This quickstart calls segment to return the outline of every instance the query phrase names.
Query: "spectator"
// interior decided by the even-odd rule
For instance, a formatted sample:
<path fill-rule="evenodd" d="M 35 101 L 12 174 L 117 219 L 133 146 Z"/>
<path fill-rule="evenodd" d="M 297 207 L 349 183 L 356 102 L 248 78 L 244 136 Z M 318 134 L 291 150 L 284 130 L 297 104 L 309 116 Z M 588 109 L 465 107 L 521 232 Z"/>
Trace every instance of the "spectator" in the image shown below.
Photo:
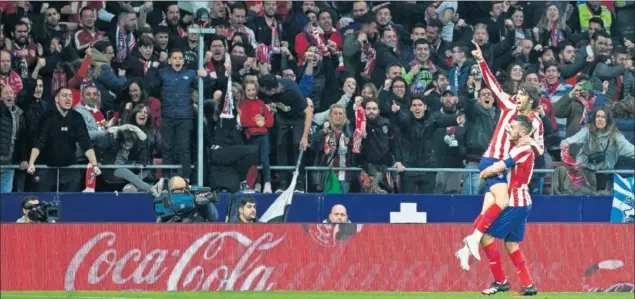
<path fill-rule="evenodd" d="M 616 47 L 612 53 L 612 56 L 599 61 L 595 69 L 591 78 L 595 89 L 600 89 L 604 81 L 608 81 L 609 83 L 607 97 L 613 104 L 631 93 L 634 87 L 633 84 L 633 73 L 635 70 L 632 59 L 629 59 L 628 55 L 623 47 Z M 608 42 L 611 43 L 610 39 Z"/>
<path fill-rule="evenodd" d="M 254 193 L 247 181 L 248 170 L 259 162 L 259 147 L 245 144 L 241 121 L 238 117 L 241 113 L 239 109 L 244 98 L 244 92 L 240 84 L 234 83 L 231 88 L 231 96 L 222 97 L 222 91 L 216 91 L 213 100 L 205 102 L 205 113 L 210 136 L 208 137 L 210 150 L 208 154 L 210 163 L 209 174 L 210 187 L 214 190 L 226 190 L 230 192 Z"/>
<path fill-rule="evenodd" d="M 242 120 L 242 125 L 245 130 L 246 139 L 253 145 L 259 148 L 260 163 L 263 168 L 263 183 L 264 187 L 262 193 L 272 193 L 271 182 L 271 175 L 269 159 L 270 151 L 270 139 L 268 131 L 274 124 L 273 116 L 270 111 L 263 101 L 257 98 L 258 92 L 258 87 L 257 83 L 247 83 L 244 85 L 245 95 L 245 100 L 241 101 L 240 108 Z"/>
<path fill-rule="evenodd" d="M 117 18 L 117 26 L 107 34 L 111 45 L 115 45 L 114 53 L 115 55 L 113 61 L 114 62 L 113 67 L 116 68 L 121 64 L 132 51 L 136 43 L 136 39 L 134 35 L 137 25 L 137 15 L 133 12 L 120 12 Z"/>
<path fill-rule="evenodd" d="M 591 112 L 595 109 L 603 107 L 606 102 L 606 100 L 602 94 L 589 89 L 590 85 L 589 78 L 583 75 L 578 77 L 578 81 L 568 94 L 564 96 L 557 102 L 553 106 L 554 115 L 561 119 L 565 119 L 566 127 L 566 138 L 570 137 L 574 135 L 587 125 Z"/>
<path fill-rule="evenodd" d="M 97 161 L 83 118 L 79 112 L 71 109 L 72 103 L 72 94 L 69 88 L 62 88 L 57 92 L 55 99 L 56 107 L 45 112 L 40 123 L 40 131 L 31 151 L 27 172 L 32 175 L 36 172 L 35 161 L 41 156 L 41 162 L 47 166 L 62 167 L 77 164 L 76 155 L 68 155 L 75 152 L 77 142 L 85 152 L 93 171 L 97 175 L 101 174 Z M 65 192 L 77 192 L 81 189 L 80 174 L 77 169 L 65 169 L 59 170 L 59 183 L 56 179 L 58 172 L 54 169 L 41 169 L 37 174 L 40 178 L 38 192 L 50 192 L 55 184 L 59 184 L 57 190 Z"/>
<path fill-rule="evenodd" d="M 358 156 L 360 165 L 362 165 L 362 171 L 361 178 L 363 191 L 373 193 L 393 193 L 393 180 L 387 170 L 388 167 L 395 167 L 398 172 L 403 172 L 405 168 L 402 163 L 402 152 L 400 146 L 399 139 L 392 123 L 386 118 L 380 116 L 380 110 L 379 105 L 375 99 L 366 99 L 363 103 L 367 123 L 366 128 L 366 136 L 364 136 L 361 147 L 361 151 Z"/>
<path fill-rule="evenodd" d="M 342 38 L 335 28 L 333 28 L 332 19 L 330 13 L 327 11 L 321 11 L 318 15 L 318 19 L 316 22 L 312 22 L 304 28 L 304 31 L 298 34 L 295 38 L 295 50 L 298 57 L 298 65 L 302 65 L 304 62 L 306 50 L 310 45 L 315 45 L 323 56 L 327 56 L 327 52 L 335 55 L 337 52 L 342 50 Z"/>
<path fill-rule="evenodd" d="M 38 53 L 38 49 L 41 49 L 41 45 L 38 44 L 29 39 L 28 25 L 22 22 L 20 22 L 15 25 L 12 34 L 12 49 L 11 54 L 13 58 L 12 64 L 15 70 L 20 74 L 22 78 L 27 78 L 29 75 L 29 69 L 31 69 L 37 61 L 37 56 L 40 56 L 44 53 Z"/>
<path fill-rule="evenodd" d="M 453 65 L 448 74 L 449 85 L 453 93 L 458 95 L 461 89 L 467 82 L 470 71 L 471 66 L 476 63 L 470 58 L 469 53 L 469 49 L 466 45 L 462 44 L 456 44 L 452 49 L 452 57 Z"/>
<path fill-rule="evenodd" d="M 376 60 L 376 51 L 373 45 L 375 44 L 377 37 L 377 31 L 375 19 L 372 15 L 361 16 L 361 17 L 359 30 L 352 34 L 347 35 L 344 40 L 343 49 L 344 66 L 346 73 L 353 74 L 358 82 L 362 82 L 362 78 L 369 79 L 373 72 Z M 361 2 L 356 2 L 354 5 L 356 4 Z"/>
<path fill-rule="evenodd" d="M 570 91 L 572 87 L 564 82 L 561 78 L 561 74 L 559 70 L 558 65 L 554 62 L 548 62 L 544 64 L 545 68 L 545 78 L 542 85 L 540 87 L 540 91 L 542 96 L 550 100 L 552 104 L 555 104 L 564 96 Z M 559 129 L 558 134 L 560 138 L 564 138 L 566 135 L 566 119 L 556 118 L 556 120 Z"/>
<path fill-rule="evenodd" d="M 163 158 L 163 164 L 171 164 L 174 162 L 178 162 L 182 165 L 182 169 L 177 173 L 189 181 L 191 171 L 190 148 L 190 136 L 192 129 L 193 107 L 189 93 L 189 89 L 196 80 L 197 77 L 206 78 L 204 81 L 209 87 L 211 79 L 209 79 L 207 71 L 201 69 L 196 72 L 195 71 L 184 68 L 184 59 L 182 51 L 176 49 L 170 54 L 169 67 L 158 69 L 156 64 L 149 70 L 146 79 L 146 84 L 149 90 L 160 89 L 161 109 L 161 123 L 160 132 L 162 140 Z"/>
<path fill-rule="evenodd" d="M 256 40 L 254 31 L 250 27 L 245 26 L 246 22 L 246 9 L 243 4 L 239 2 L 230 7 L 230 15 L 229 20 L 230 26 L 227 31 L 226 38 L 229 40 L 233 38 L 234 34 L 240 32 L 246 34 L 248 39 L 243 42 L 251 45 L 254 49 L 258 47 L 258 44 Z"/>
<path fill-rule="evenodd" d="M 455 125 L 452 121 L 452 124 L 447 126 L 439 126 L 430 140 L 433 142 L 435 148 L 437 165 L 434 167 L 447 168 L 462 168 L 466 152 L 466 131 L 463 125 L 465 121 L 465 116 L 457 111 L 458 97 L 450 90 L 446 90 L 442 95 L 441 101 L 444 107 L 437 112 L 435 118 L 443 116 L 447 116 L 457 121 Z M 460 190 L 461 173 L 443 172 L 438 172 L 436 176 L 435 194 L 458 194 Z"/>
<path fill-rule="evenodd" d="M 131 79 L 142 80 L 147 74 L 153 63 L 154 62 L 160 62 L 159 59 L 153 58 L 154 48 L 154 41 L 152 38 L 145 36 L 140 36 L 134 51 L 127 57 L 123 67 L 126 71 L 127 79 Z M 196 52 L 198 53 L 198 48 Z"/>
<path fill-rule="evenodd" d="M 277 130 L 276 153 L 276 160 L 279 165 L 293 165 L 297 159 L 297 144 L 303 149 L 307 149 L 309 131 L 313 114 L 296 83 L 286 79 L 279 80 L 271 75 L 267 75 L 260 78 L 259 84 L 262 93 L 268 97 L 270 102 L 275 104 Z M 286 190 L 290 181 L 288 177 L 289 173 L 282 173 L 280 185 L 278 191 Z M 296 187 L 297 190 L 303 190 L 302 176 L 301 176 Z M 290 144 L 287 139 L 291 139 Z"/>
<path fill-rule="evenodd" d="M 401 75 L 408 85 L 410 85 L 410 92 L 414 94 L 424 92 L 426 87 L 431 83 L 433 74 L 437 72 L 438 66 L 431 60 L 430 51 L 430 46 L 428 42 L 422 39 L 421 39 L 414 42 L 414 60 L 408 63 L 408 68 L 407 72 L 405 67 L 401 69 Z"/>
<path fill-rule="evenodd" d="M 590 29 L 590 20 L 595 17 L 599 17 L 603 22 L 604 31 L 613 35 L 619 35 L 619 23 L 616 19 L 615 14 L 599 1 L 589 1 L 580 4 L 578 4 L 571 17 L 571 22 L 570 27 L 574 30 L 578 30 L 585 31 Z"/>
<path fill-rule="evenodd" d="M 128 124 L 117 128 L 111 136 L 107 136 L 104 146 L 104 152 L 100 160 L 101 163 L 107 165 L 137 165 L 142 166 L 146 164 L 148 160 L 147 156 L 148 152 L 145 141 L 147 136 L 142 129 L 134 125 Z M 104 181 L 111 182 L 115 177 L 112 170 L 106 170 L 103 174 Z M 149 172 L 145 172 L 140 176 L 143 180 L 149 173 Z"/>
<path fill-rule="evenodd" d="M 407 30 L 401 25 L 393 22 L 390 8 L 384 3 L 378 6 L 374 7 L 379 32 L 383 32 L 388 29 L 392 30 L 395 37 L 395 46 L 396 48 L 399 41 L 406 42 L 408 37 Z"/>
<path fill-rule="evenodd" d="M 404 168 L 433 168 L 438 166 L 435 147 L 426 144 L 426 140 L 432 140 L 433 135 L 437 128 L 444 128 L 456 124 L 456 116 L 449 116 L 433 117 L 432 111 L 428 110 L 427 106 L 424 102 L 420 93 L 412 98 L 409 110 L 403 109 L 396 110 L 396 124 L 399 128 L 401 137 L 400 141 L 400 145 L 403 155 L 403 160 Z M 401 176 L 401 193 L 408 193 L 432 194 L 435 187 L 435 180 L 436 173 L 430 172 L 404 172 Z"/>
<path fill-rule="evenodd" d="M 541 45 L 544 47 L 558 47 L 559 43 L 562 42 L 572 35 L 566 23 L 567 19 L 564 12 L 560 12 L 557 5 L 553 4 L 547 4 L 545 13 L 538 23 L 537 26 L 532 29 L 533 36 L 536 43 Z"/>
<path fill-rule="evenodd" d="M 85 7 L 80 10 L 81 22 L 81 28 L 83 29 L 77 31 L 74 35 L 74 45 L 76 50 L 80 51 L 92 46 L 99 41 L 108 41 L 108 38 L 105 33 L 95 28 L 96 15 L 96 11 L 89 7 Z"/>
<path fill-rule="evenodd" d="M 376 62 L 374 70 L 371 77 L 371 82 L 378 86 L 380 86 L 385 77 L 384 74 L 394 65 L 399 65 L 399 58 L 400 50 L 398 47 L 397 37 L 393 29 L 383 29 L 380 33 L 380 41 L 374 46 L 376 50 Z"/>
<path fill-rule="evenodd" d="M 256 42 L 260 44 L 264 44 L 272 48 L 275 54 L 280 54 L 280 47 L 282 46 L 283 30 L 282 20 L 276 16 L 277 5 L 277 1 L 263 1 L 263 14 L 253 19 L 248 26 L 251 28 L 257 28 L 254 32 Z"/>
<path fill-rule="evenodd" d="M 150 98 L 149 100 L 146 90 L 143 87 L 142 81 L 132 80 L 127 83 L 120 94 L 117 100 L 120 104 L 119 108 L 117 110 L 114 114 L 113 119 L 113 123 L 117 123 L 126 124 L 130 119 L 130 115 L 132 111 L 136 106 L 140 104 L 149 105 Z M 153 98 L 152 101 L 159 101 Z"/>
<path fill-rule="evenodd" d="M 18 74 L 12 70 L 12 62 L 10 53 L 5 51 L 0 51 L 0 85 L 7 86 L 11 86 L 14 92 L 14 94 L 18 94 L 22 90 L 23 86 L 22 80 Z"/>
<path fill-rule="evenodd" d="M 55 6 L 49 6 L 46 10 L 45 18 L 43 22 L 38 22 L 37 30 L 34 31 L 35 39 L 38 43 L 44 44 L 48 44 L 53 38 L 57 38 L 64 41 L 70 41 L 71 37 L 70 32 L 71 28 L 66 24 L 60 22 L 61 17 L 58 10 Z"/>
<path fill-rule="evenodd" d="M 14 164 L 20 164 L 20 169 L 25 170 L 27 165 L 26 148 L 28 141 L 27 128 L 25 124 L 25 119 L 23 111 L 15 105 L 16 100 L 13 89 L 10 85 L 2 85 L 0 88 L 0 98 L 3 102 L 0 105 L 0 161 L 1 165 Z M 13 188 L 13 184 L 15 169 L 2 169 L 0 172 L 1 176 L 0 193 L 11 193 Z"/>
<path fill-rule="evenodd" d="M 481 158 L 487 149 L 490 141 L 493 135 L 496 124 L 500 116 L 500 109 L 494 106 L 494 95 L 489 88 L 483 87 L 477 93 L 477 99 L 467 99 L 462 101 L 467 122 L 466 131 L 466 140 L 465 169 L 478 169 Z M 480 186 L 480 181 L 478 173 L 471 173 L 464 178 L 463 189 L 464 195 L 481 193 L 482 186 Z"/>
<path fill-rule="evenodd" d="M 99 107 L 100 101 L 100 92 L 95 86 L 86 86 L 82 91 L 82 101 L 74 107 L 74 110 L 80 113 L 83 118 L 90 138 L 94 145 L 95 145 L 99 148 L 104 137 L 115 132 L 115 127 L 108 128 L 108 122 Z"/>
<path fill-rule="evenodd" d="M 346 208 L 342 205 L 338 204 L 333 206 L 329 215 L 328 218 L 323 221 L 323 223 L 333 224 L 340 223 L 351 223 L 351 221 L 349 220 Z"/>
<path fill-rule="evenodd" d="M 578 145 L 582 147 L 577 154 L 574 162 L 584 168 L 581 170 L 588 183 L 588 187 L 590 192 L 609 190 L 611 185 L 612 175 L 608 176 L 601 174 L 596 174 L 594 177 L 590 172 L 615 169 L 619 162 L 625 159 L 632 159 L 635 154 L 633 144 L 629 143 L 624 137 L 616 128 L 612 114 L 608 108 L 601 108 L 592 112 L 589 123 L 576 134 L 562 141 L 561 147 L 563 160 L 569 155 L 569 149 L 571 145 Z M 570 183 L 559 183 L 560 188 L 554 187 L 554 194 L 571 194 L 576 193 L 576 182 Z M 560 170 L 556 170 L 554 176 L 558 177 L 559 182 L 564 180 L 568 182 L 572 181 L 571 170 L 567 171 L 567 176 L 563 175 L 565 167 L 561 166 Z"/>
<path fill-rule="evenodd" d="M 425 93 L 424 92 L 425 97 L 426 105 L 432 112 L 439 111 L 442 107 L 441 96 L 446 90 L 450 88 L 448 79 L 446 73 L 438 72 L 433 75 L 433 82 L 428 87 Z"/>
<path fill-rule="evenodd" d="M 153 158 L 161 156 L 161 140 L 156 128 L 151 125 L 152 116 L 149 108 L 145 103 L 140 103 L 135 106 L 130 113 L 130 117 L 127 121 L 127 123 L 132 124 L 140 128 L 147 137 L 148 138 L 144 141 L 147 152 L 146 154 L 147 160 L 145 161 L 138 161 L 139 164 L 144 165 L 148 165 L 153 164 Z"/>
<path fill-rule="evenodd" d="M 240 205 L 238 208 L 238 214 L 233 216 L 229 222 L 232 223 L 257 223 L 256 210 L 256 199 L 252 197 L 243 197 L 240 201 Z"/>

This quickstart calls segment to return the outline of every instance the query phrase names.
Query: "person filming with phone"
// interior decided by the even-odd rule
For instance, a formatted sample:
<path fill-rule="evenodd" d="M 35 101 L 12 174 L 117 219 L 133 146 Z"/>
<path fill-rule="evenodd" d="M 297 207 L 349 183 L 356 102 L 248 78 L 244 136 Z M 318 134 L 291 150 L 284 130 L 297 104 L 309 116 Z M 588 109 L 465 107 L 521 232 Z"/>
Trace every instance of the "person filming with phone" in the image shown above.
<path fill-rule="evenodd" d="M 563 96 L 560 100 L 553 104 L 553 111 L 556 118 L 566 118 L 566 138 L 574 135 L 588 123 L 589 115 L 593 109 L 603 107 L 607 100 L 603 93 L 593 89 L 593 85 L 589 77 L 585 75 L 579 75 L 576 84 L 569 93 Z"/>

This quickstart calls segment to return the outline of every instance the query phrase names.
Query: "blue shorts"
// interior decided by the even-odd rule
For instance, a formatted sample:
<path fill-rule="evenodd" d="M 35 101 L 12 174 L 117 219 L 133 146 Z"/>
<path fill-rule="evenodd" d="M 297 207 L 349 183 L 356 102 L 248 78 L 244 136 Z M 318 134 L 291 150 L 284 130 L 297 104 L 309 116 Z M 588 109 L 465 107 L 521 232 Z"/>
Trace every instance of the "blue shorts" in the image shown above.
<path fill-rule="evenodd" d="M 526 228 L 528 215 L 531 213 L 531 205 L 524 207 L 510 207 L 506 208 L 492 224 L 489 228 L 486 233 L 498 239 L 510 242 L 520 242 L 523 240 Z"/>
<path fill-rule="evenodd" d="M 505 170 L 497 175 L 486 179 L 484 183 L 484 192 L 490 192 L 490 188 L 494 185 L 500 183 L 507 184 L 507 171 Z M 501 160 L 493 158 L 482 157 L 479 163 L 479 170 L 482 171 Z"/>

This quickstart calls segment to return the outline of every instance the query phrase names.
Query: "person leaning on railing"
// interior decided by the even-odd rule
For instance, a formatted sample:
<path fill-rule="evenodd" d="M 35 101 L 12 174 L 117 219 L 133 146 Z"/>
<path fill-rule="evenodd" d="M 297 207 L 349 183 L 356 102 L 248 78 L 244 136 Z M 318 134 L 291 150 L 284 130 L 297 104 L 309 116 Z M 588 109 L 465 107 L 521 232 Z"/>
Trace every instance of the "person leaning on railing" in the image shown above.
<path fill-rule="evenodd" d="M 41 120 L 39 133 L 31 151 L 27 172 L 32 175 L 36 173 L 35 162 L 39 157 L 42 163 L 54 167 L 63 167 L 78 163 L 75 154 L 77 142 L 83 150 L 93 168 L 93 172 L 97 175 L 101 175 L 101 171 L 97 165 L 97 161 L 84 119 L 80 113 L 72 109 L 72 91 L 67 88 L 61 88 L 55 97 L 56 108 L 46 111 Z M 64 169 L 59 171 L 59 191 L 74 192 L 81 191 L 81 176 L 78 169 Z M 38 192 L 44 192 L 51 191 L 56 182 L 56 169 L 44 169 L 36 172 L 40 178 Z"/>

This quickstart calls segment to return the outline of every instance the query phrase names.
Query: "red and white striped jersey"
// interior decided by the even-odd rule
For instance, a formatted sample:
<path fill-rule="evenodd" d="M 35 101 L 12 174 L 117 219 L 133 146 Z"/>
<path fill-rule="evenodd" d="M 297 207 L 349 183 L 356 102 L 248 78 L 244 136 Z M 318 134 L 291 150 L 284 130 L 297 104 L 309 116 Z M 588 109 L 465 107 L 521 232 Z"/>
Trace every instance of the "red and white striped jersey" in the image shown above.
<path fill-rule="evenodd" d="M 491 72 L 485 61 L 479 63 L 483 79 L 486 85 L 492 92 L 501 111 L 500 117 L 494 131 L 492 138 L 488 147 L 483 156 L 484 157 L 502 160 L 507 156 L 511 147 L 508 131 L 514 118 L 519 114 L 516 103 L 517 103 L 515 96 L 511 96 L 505 93 L 500 86 L 495 77 Z M 542 122 L 538 114 L 532 111 L 528 116 L 533 124 L 533 131 L 530 135 L 536 143 L 536 150 L 539 155 L 542 155 L 544 151 L 544 139 L 543 134 L 544 130 Z"/>
<path fill-rule="evenodd" d="M 519 146 L 515 146 L 510 150 L 509 155 L 506 159 L 505 164 L 510 167 L 509 176 L 509 184 L 508 188 L 509 192 L 509 207 L 519 207 L 528 206 L 532 203 L 529 191 L 529 185 L 533 172 L 535 157 L 534 149 L 529 145 L 521 145 Z"/>

